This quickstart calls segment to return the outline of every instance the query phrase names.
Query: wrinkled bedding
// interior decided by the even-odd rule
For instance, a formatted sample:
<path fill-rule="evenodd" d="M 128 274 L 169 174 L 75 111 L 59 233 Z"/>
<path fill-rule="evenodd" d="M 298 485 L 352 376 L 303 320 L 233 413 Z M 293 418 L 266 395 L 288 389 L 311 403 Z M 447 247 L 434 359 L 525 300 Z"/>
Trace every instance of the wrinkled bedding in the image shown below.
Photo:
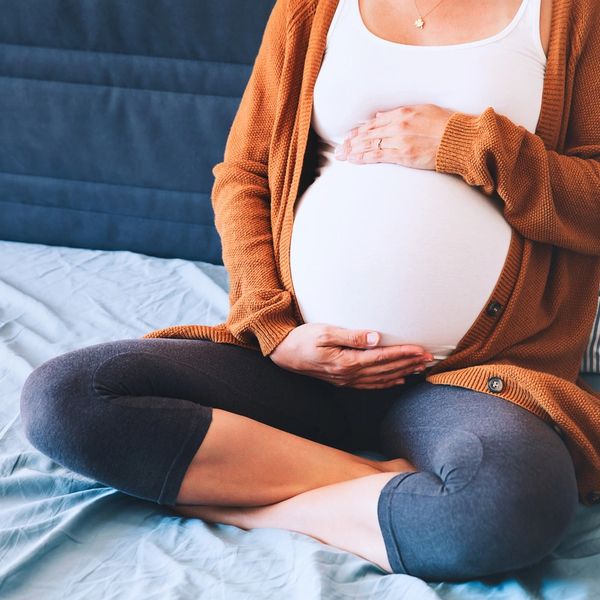
<path fill-rule="evenodd" d="M 179 323 L 218 323 L 227 316 L 227 274 L 223 266 L 177 259 L 161 259 L 125 251 L 100 251 L 0 241 L 0 597 L 4 600 L 38 598 L 80 600 L 137 598 L 184 599 L 334 599 L 338 598 L 421 599 L 449 598 L 502 600 L 539 599 L 600 599 L 600 507 L 580 507 L 575 523 L 559 548 L 539 566 L 500 578 L 457 584 L 428 584 L 410 576 L 388 575 L 368 561 L 295 532 L 270 527 L 246 531 L 232 526 L 176 517 L 163 508 L 122 494 L 61 467 L 31 447 L 24 437 L 19 420 L 19 392 L 26 377 L 37 365 L 56 355 L 94 343 L 140 336 L 153 329 Z"/>

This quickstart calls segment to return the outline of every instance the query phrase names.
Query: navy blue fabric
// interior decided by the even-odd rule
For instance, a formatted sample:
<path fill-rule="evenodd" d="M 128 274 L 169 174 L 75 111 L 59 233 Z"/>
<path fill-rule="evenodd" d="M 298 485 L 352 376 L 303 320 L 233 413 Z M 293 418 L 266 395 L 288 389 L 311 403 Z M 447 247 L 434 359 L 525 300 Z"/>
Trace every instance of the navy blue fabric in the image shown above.
<path fill-rule="evenodd" d="M 0 239 L 109 250 L 130 250 L 156 256 L 184 258 L 222 264 L 220 239 L 216 231 L 210 197 L 213 182 L 212 167 L 222 160 L 227 135 L 251 70 L 274 0 L 253 0 L 251 11 L 243 0 L 86 0 L 0 0 Z"/>

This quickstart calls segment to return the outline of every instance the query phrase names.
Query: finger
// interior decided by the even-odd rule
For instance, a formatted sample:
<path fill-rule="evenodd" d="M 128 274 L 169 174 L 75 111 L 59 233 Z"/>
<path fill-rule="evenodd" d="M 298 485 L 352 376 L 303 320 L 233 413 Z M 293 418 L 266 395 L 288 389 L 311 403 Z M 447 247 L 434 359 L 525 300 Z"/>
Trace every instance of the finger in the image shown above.
<path fill-rule="evenodd" d="M 399 378 L 404 378 L 413 374 L 416 369 L 412 368 L 408 369 L 402 369 L 383 374 L 375 374 L 367 376 L 363 376 L 360 374 L 353 375 L 347 380 L 364 383 L 375 383 L 379 381 L 386 382 L 392 381 Z"/>
<path fill-rule="evenodd" d="M 349 148 L 346 153 L 348 159 L 349 158 L 356 157 L 362 154 L 371 153 L 375 154 L 381 151 L 385 150 L 386 146 L 389 142 L 386 137 L 380 136 L 376 136 L 372 137 L 363 137 L 354 139 L 349 142 Z M 381 144 L 378 143 L 381 138 Z"/>
<path fill-rule="evenodd" d="M 350 379 L 346 378 L 340 379 L 333 379 L 327 380 L 329 384 L 339 387 L 344 387 L 344 388 L 360 386 L 367 386 L 386 387 L 405 382 L 406 376 L 397 375 L 392 377 L 384 378 L 370 378 L 365 380 L 363 379 Z"/>
<path fill-rule="evenodd" d="M 315 342 L 316 346 L 339 346 L 351 348 L 371 348 L 380 342 L 380 333 L 369 330 L 358 330 L 339 327 L 331 325 L 326 325 L 316 338 Z M 373 339 L 367 338 L 368 334 L 374 334 Z"/>
<path fill-rule="evenodd" d="M 335 155 L 338 158 L 347 158 L 345 159 L 359 158 L 363 155 L 370 152 L 374 154 L 381 153 L 388 146 L 392 146 L 391 141 L 391 134 L 382 132 L 381 135 L 374 135 L 370 136 L 364 135 L 353 138 L 349 138 L 336 148 Z"/>
<path fill-rule="evenodd" d="M 347 138 L 342 144 L 348 152 L 364 151 L 377 149 L 378 140 L 382 138 L 381 146 L 384 147 L 385 139 L 398 135 L 398 128 L 390 123 L 386 125 L 375 127 L 371 129 L 362 131 L 354 135 Z"/>
<path fill-rule="evenodd" d="M 352 142 L 352 148 L 346 153 L 345 158 L 349 163 L 358 163 L 397 162 L 396 157 L 398 153 L 398 147 L 397 142 L 392 144 L 389 137 L 385 138 L 381 138 L 381 143 L 379 144 L 380 137 L 363 140 L 363 142 Z"/>
<path fill-rule="evenodd" d="M 417 116 L 422 108 L 419 108 L 420 105 L 403 105 L 387 111 L 380 111 L 375 113 L 374 117 L 363 121 L 359 121 L 360 124 L 348 131 L 348 135 L 357 135 L 373 129 L 373 128 L 406 121 Z M 441 108 L 434 105 L 423 105 L 435 108 Z"/>
<path fill-rule="evenodd" d="M 388 363 L 402 359 L 409 360 L 421 359 L 422 361 L 432 360 L 433 356 L 427 352 L 420 346 L 408 344 L 376 347 L 360 350 L 355 350 L 351 348 L 343 348 L 341 352 L 341 358 L 350 365 L 354 364 L 362 368 L 379 365 L 384 365 Z"/>
<path fill-rule="evenodd" d="M 374 117 L 361 122 L 355 128 L 351 129 L 349 133 L 359 134 L 369 130 L 375 127 L 384 126 L 393 122 L 394 120 L 394 110 L 390 111 L 379 112 L 375 113 Z"/>
<path fill-rule="evenodd" d="M 391 373 L 408 374 L 412 374 L 418 369 L 425 370 L 424 359 L 402 359 L 399 361 L 392 361 L 388 363 L 363 368 L 355 371 L 356 376 L 364 377 L 377 376 L 385 376 Z"/>
<path fill-rule="evenodd" d="M 403 379 L 411 375 L 423 373 L 426 369 L 422 363 L 417 363 L 409 366 L 384 372 L 372 372 L 366 375 L 362 372 L 338 373 L 328 373 L 327 376 L 329 382 L 337 386 L 352 386 L 357 383 L 364 383 L 368 384 L 377 383 L 391 383 L 399 379 Z"/>
<path fill-rule="evenodd" d="M 346 372 L 346 376 L 353 378 L 378 378 L 398 376 L 405 376 L 410 375 L 416 372 L 421 372 L 425 370 L 425 366 L 422 359 L 409 362 L 405 361 L 388 363 L 387 365 L 378 365 L 364 369 L 359 368 L 350 369 Z"/>
<path fill-rule="evenodd" d="M 386 382 L 370 383 L 358 383 L 347 386 L 354 389 L 385 389 L 399 385 L 405 384 L 405 380 L 406 379 L 402 378 L 390 383 Z"/>
<path fill-rule="evenodd" d="M 330 374 L 331 382 L 339 386 L 351 386 L 357 383 L 373 384 L 378 383 L 391 383 L 399 379 L 403 379 L 418 372 L 421 373 L 425 370 L 421 367 L 417 368 L 413 366 L 408 368 L 398 369 L 384 373 L 374 373 L 366 376 L 361 373 L 334 374 Z"/>
<path fill-rule="evenodd" d="M 344 157 L 348 162 L 357 164 L 380 163 L 391 163 L 413 168 L 427 169 L 432 170 L 435 166 L 435 157 L 438 146 L 438 142 L 436 138 L 431 138 L 424 136 L 407 135 L 403 137 L 402 143 L 395 141 L 393 146 L 383 147 L 381 150 L 377 149 L 361 151 L 349 154 Z"/>

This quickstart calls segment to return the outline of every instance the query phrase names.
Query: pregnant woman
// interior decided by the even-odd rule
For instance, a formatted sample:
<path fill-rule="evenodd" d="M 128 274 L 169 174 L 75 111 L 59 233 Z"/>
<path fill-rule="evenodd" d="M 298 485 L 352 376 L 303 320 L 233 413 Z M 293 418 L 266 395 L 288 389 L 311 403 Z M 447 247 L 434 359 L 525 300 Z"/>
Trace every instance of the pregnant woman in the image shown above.
<path fill-rule="evenodd" d="M 577 504 L 600 502 L 600 398 L 577 377 L 593 318 L 600 279 L 600 23 L 595 0 L 276 0 L 228 139 L 223 162 L 214 166 L 213 206 L 230 280 L 230 311 L 226 322 L 215 325 L 175 325 L 132 339 L 107 342 L 66 353 L 41 364 L 26 380 L 22 394 L 22 416 L 28 440 L 59 463 L 132 495 L 168 506 L 178 514 L 249 528 L 274 527 L 297 531 L 365 558 L 390 573 L 406 573 L 430 580 L 462 580 L 534 565 L 557 547 L 571 523 Z M 373 460 L 361 449 L 379 451 L 387 460 Z"/>

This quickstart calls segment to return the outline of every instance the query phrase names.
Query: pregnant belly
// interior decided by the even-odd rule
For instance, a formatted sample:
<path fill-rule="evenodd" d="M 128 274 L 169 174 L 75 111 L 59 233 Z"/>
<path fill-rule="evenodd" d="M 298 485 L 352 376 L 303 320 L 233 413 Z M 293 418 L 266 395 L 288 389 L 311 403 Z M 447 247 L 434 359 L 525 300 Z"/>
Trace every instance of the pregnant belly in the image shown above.
<path fill-rule="evenodd" d="M 469 329 L 489 299 L 504 266 L 511 238 L 511 228 L 502 215 L 501 204 L 454 176 L 385 163 L 363 164 L 337 162 L 322 172 L 296 201 L 290 251 L 290 265 L 294 290 L 304 321 L 308 323 L 327 323 L 349 328 L 372 328 L 382 333 L 382 344 L 410 343 L 422 345 L 438 362 L 449 355 Z"/>

